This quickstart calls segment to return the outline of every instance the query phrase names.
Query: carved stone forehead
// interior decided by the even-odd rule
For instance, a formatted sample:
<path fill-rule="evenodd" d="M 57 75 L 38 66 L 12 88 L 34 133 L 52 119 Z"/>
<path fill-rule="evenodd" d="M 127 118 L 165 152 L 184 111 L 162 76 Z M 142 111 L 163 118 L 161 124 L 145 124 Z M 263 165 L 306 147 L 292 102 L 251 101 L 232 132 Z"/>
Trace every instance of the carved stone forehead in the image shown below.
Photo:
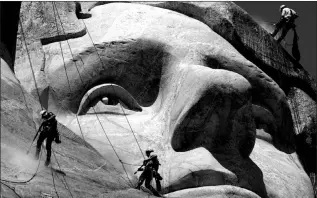
<path fill-rule="evenodd" d="M 153 76 L 160 79 L 162 67 L 170 69 L 178 65 L 171 62 L 182 62 L 199 64 L 202 58 L 201 54 L 208 44 L 209 47 L 217 46 L 225 41 L 204 24 L 196 20 L 176 12 L 144 5 L 130 4 L 121 4 L 118 7 L 115 3 L 94 8 L 92 12 L 93 17 L 89 19 L 85 22 L 90 33 L 103 60 L 103 65 L 98 58 L 95 53 L 90 53 L 96 50 L 87 36 L 69 41 L 73 51 L 78 60 L 82 59 L 87 66 L 84 67 L 87 72 L 83 72 L 84 78 L 89 72 L 94 78 L 90 78 L 86 86 L 90 87 L 89 83 L 99 78 L 108 81 L 115 78 L 115 83 L 120 84 L 126 88 L 132 87 L 124 84 L 125 82 L 134 81 L 133 87 L 138 87 L 135 80 L 145 78 L 154 72 Z M 60 79 L 64 83 L 52 81 L 53 86 L 64 91 L 58 91 L 58 94 L 66 94 L 67 88 L 62 85 L 67 84 L 66 79 L 63 66 L 63 60 L 60 54 L 59 43 L 54 43 L 44 47 L 47 56 L 48 72 L 52 79 L 61 76 L 65 77 Z M 64 55 L 67 67 L 71 68 L 75 68 L 70 51 L 65 50 Z M 68 47 L 65 41 L 61 47 L 66 50 Z M 135 72 L 129 72 L 129 68 L 134 68 Z M 97 72 L 104 69 L 107 72 L 101 73 Z M 157 72 L 149 68 L 157 68 Z M 76 87 L 74 87 L 72 92 L 76 92 Z M 144 86 L 147 81 L 139 85 Z M 78 86 L 77 90 L 81 90 L 81 86 Z M 120 77 L 127 77 L 122 79 L 120 83 Z M 134 78 L 130 76 L 138 76 L 138 78 Z M 75 62 L 80 65 L 81 61 Z M 76 70 L 67 72 L 72 72 L 76 73 Z M 129 91 L 134 92 L 131 88 Z M 166 71 L 164 68 L 162 72 Z"/>

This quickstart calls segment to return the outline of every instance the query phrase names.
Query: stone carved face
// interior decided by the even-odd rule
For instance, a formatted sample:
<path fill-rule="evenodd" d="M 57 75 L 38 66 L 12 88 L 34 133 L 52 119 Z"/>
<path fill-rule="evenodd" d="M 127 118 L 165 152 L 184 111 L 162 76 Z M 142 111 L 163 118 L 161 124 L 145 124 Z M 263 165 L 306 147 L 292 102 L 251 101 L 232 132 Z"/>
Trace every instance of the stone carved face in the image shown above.
<path fill-rule="evenodd" d="M 309 179 L 302 169 L 295 154 L 289 155 L 292 150 L 292 121 L 284 93 L 272 79 L 244 57 L 223 38 L 214 32 L 204 23 L 173 11 L 142 5 L 124 4 L 117 6 L 110 4 L 93 8 L 92 18 L 84 20 L 98 50 L 98 55 L 88 35 L 69 41 L 74 58 L 70 52 L 66 42 L 62 42 L 63 53 L 66 64 L 66 74 L 58 42 L 44 46 L 46 61 L 45 74 L 50 87 L 50 96 L 48 110 L 56 113 L 58 120 L 80 136 L 82 131 L 85 140 L 98 150 L 107 160 L 122 172 L 122 176 L 126 177 L 121 165 L 109 142 L 108 138 L 122 161 L 131 164 L 141 164 L 147 148 L 153 149 L 161 164 L 159 171 L 163 178 L 162 184 L 163 192 L 179 196 L 183 193 L 197 197 L 203 194 L 224 196 L 233 193 L 242 197 L 300 197 L 311 190 Z M 133 174 L 137 167 L 124 164 L 130 179 L 136 184 L 137 177 Z M 199 190 L 189 188 L 206 187 Z"/>

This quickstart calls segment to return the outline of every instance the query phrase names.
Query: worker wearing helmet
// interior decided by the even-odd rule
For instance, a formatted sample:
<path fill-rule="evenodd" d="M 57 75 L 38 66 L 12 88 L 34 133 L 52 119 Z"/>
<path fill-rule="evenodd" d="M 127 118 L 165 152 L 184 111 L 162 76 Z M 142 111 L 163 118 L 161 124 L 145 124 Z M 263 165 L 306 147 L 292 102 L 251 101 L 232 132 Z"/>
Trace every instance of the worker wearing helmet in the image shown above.
<path fill-rule="evenodd" d="M 155 179 L 156 183 L 156 187 L 158 191 L 161 191 L 161 187 L 160 180 L 162 180 L 162 178 L 160 174 L 158 173 L 159 165 L 161 165 L 158 160 L 157 155 L 152 154 L 151 156 L 151 153 L 154 152 L 152 149 L 146 151 L 146 156 L 149 158 L 145 161 L 150 161 L 151 164 L 153 168 L 153 176 Z"/>
<path fill-rule="evenodd" d="M 294 23 L 296 18 L 298 18 L 298 16 L 296 12 L 292 9 L 286 7 L 286 5 L 281 5 L 280 7 L 281 17 L 280 21 L 275 25 L 275 29 L 273 33 L 271 33 L 271 34 L 274 38 L 281 28 L 282 30 L 281 36 L 277 39 L 278 44 L 281 40 L 283 40 L 287 33 L 291 28 L 295 28 L 295 24 Z"/>
<path fill-rule="evenodd" d="M 147 150 L 146 151 L 146 155 L 148 158 L 143 161 L 143 165 L 138 169 L 138 171 L 142 171 L 143 169 L 143 172 L 139 178 L 139 181 L 137 186 L 136 189 L 140 189 L 140 188 L 144 181 L 145 181 L 145 187 L 149 189 L 155 196 L 160 196 L 160 194 L 156 191 L 158 190 L 159 192 L 161 189 L 160 180 L 162 180 L 162 178 L 158 172 L 158 169 L 160 164 L 158 160 L 157 155 L 151 155 L 152 152 L 154 152 L 153 150 L 149 149 Z M 154 177 L 156 181 L 157 190 L 154 189 L 151 185 L 151 182 L 153 178 Z M 142 168 L 144 165 L 144 169 Z"/>
<path fill-rule="evenodd" d="M 42 110 L 40 113 L 43 120 L 43 121 L 38 130 L 40 133 L 37 143 L 36 149 L 36 153 L 35 155 L 37 159 L 39 158 L 39 154 L 41 149 L 41 146 L 44 140 L 46 139 L 46 146 L 47 154 L 47 158 L 45 162 L 45 166 L 48 166 L 50 162 L 51 154 L 51 146 L 53 141 L 55 140 L 56 143 L 61 143 L 57 129 L 57 123 L 56 116 L 51 112 L 47 112 L 46 110 Z"/>

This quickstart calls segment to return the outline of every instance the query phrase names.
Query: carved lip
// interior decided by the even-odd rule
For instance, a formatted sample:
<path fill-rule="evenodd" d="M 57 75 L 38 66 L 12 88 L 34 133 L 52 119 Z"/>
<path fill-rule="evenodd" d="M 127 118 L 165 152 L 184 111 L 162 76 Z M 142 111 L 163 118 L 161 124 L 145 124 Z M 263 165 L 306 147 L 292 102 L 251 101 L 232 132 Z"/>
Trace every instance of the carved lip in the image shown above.
<path fill-rule="evenodd" d="M 230 160 L 237 157 L 236 161 L 240 159 L 235 155 L 212 154 L 204 148 L 197 148 L 188 152 L 170 154 L 172 157 L 165 160 L 161 160 L 162 167 L 159 171 L 163 178 L 161 183 L 163 187 L 161 193 L 166 194 L 170 194 L 173 198 L 177 193 L 191 191 L 191 193 L 198 192 L 201 188 L 208 189 L 208 193 L 210 191 L 211 195 L 215 194 L 236 194 L 242 197 L 246 193 L 251 195 L 246 197 L 256 197 L 265 196 L 265 192 L 256 184 L 252 185 L 247 182 L 249 178 L 240 178 L 242 172 L 240 172 L 235 169 L 220 162 L 225 160 L 232 165 L 235 162 Z M 247 173 L 254 169 L 244 169 Z M 255 178 L 257 178 L 258 174 L 254 174 Z M 198 193 L 197 198 L 201 195 Z M 248 164 L 243 163 L 243 166 Z M 197 196 L 191 196 L 192 198 Z"/>
<path fill-rule="evenodd" d="M 209 169 L 207 170 L 201 170 L 192 172 L 177 180 L 164 188 L 161 192 L 170 197 L 183 197 L 198 197 L 202 196 L 203 197 L 207 195 L 209 196 L 224 195 L 235 195 L 243 197 L 258 198 L 260 196 L 251 190 L 238 186 L 238 178 L 232 173 Z"/>
<path fill-rule="evenodd" d="M 166 194 L 163 196 L 172 197 L 185 197 L 183 198 L 189 197 L 193 198 L 193 197 L 197 198 L 214 197 L 222 196 L 220 197 L 228 197 L 255 198 L 260 198 L 260 196 L 249 190 L 240 187 L 228 185 L 220 185 L 218 186 L 208 186 L 200 187 L 185 189 Z"/>

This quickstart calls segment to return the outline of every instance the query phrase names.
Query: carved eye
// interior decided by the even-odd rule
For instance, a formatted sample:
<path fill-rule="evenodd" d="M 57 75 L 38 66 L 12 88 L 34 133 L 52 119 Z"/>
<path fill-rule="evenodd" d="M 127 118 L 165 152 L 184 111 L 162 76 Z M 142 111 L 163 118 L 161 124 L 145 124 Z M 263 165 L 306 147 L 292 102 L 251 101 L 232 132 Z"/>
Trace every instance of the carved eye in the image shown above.
<path fill-rule="evenodd" d="M 87 113 L 90 108 L 94 106 L 100 101 L 104 104 L 107 105 L 116 105 L 121 101 L 124 105 L 127 108 L 134 111 L 142 111 L 142 108 L 129 92 L 122 87 L 118 85 L 114 84 L 102 84 L 97 86 L 96 86 L 87 91 L 86 93 L 82 99 L 78 110 L 77 115 L 83 115 Z"/>

